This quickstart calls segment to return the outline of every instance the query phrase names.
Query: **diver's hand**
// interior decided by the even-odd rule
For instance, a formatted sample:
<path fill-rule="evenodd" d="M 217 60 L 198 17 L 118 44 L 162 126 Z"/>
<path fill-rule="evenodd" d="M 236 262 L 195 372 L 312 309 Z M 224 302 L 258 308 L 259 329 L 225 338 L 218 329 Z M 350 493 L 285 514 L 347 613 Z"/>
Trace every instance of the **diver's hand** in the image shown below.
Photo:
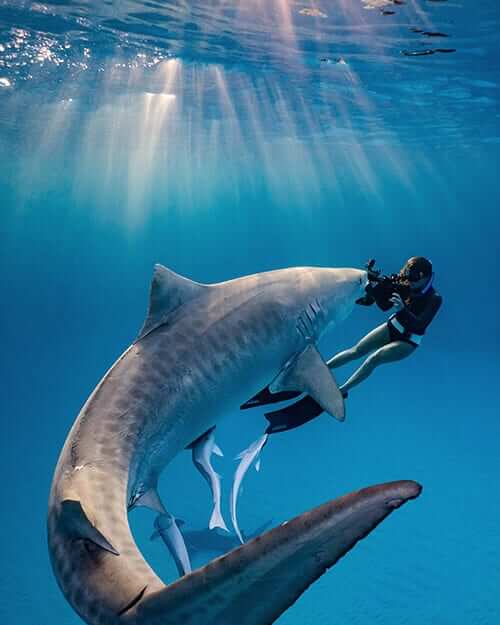
<path fill-rule="evenodd" d="M 397 311 L 399 311 L 405 308 L 405 305 L 401 297 L 398 293 L 393 293 L 392 297 L 390 298 L 390 302 L 392 302 L 394 309 L 395 307 Z"/>

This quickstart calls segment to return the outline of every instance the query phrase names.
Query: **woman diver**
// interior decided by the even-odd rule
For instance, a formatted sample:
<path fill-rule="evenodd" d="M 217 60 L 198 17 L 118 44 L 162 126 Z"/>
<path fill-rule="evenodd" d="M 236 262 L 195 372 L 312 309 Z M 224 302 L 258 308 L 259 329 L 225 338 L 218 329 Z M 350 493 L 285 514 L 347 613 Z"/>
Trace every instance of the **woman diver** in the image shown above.
<path fill-rule="evenodd" d="M 380 276 L 380 272 L 373 269 L 375 261 L 370 261 L 367 266 L 369 281 L 365 296 L 356 302 L 361 305 L 370 305 L 375 303 L 384 311 L 394 307 L 395 311 L 388 320 L 367 334 L 354 346 L 337 354 L 327 362 L 329 368 L 334 369 L 361 357 L 368 356 L 362 364 L 339 389 L 346 399 L 349 391 L 367 378 L 379 365 L 404 359 L 411 355 L 419 345 L 426 330 L 441 306 L 442 298 L 433 287 L 434 274 L 431 262 L 423 257 L 411 257 L 399 272 L 390 276 Z M 266 417 L 270 423 L 266 432 L 270 434 L 294 428 L 318 416 L 323 411 L 315 400 L 308 396 L 280 410 L 267 413 Z"/>

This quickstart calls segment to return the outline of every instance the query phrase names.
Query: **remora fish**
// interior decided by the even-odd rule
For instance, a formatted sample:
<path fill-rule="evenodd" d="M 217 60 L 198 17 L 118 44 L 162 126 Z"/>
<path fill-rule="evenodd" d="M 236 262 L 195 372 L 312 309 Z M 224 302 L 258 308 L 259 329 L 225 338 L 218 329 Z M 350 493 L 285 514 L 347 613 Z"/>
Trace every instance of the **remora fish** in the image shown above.
<path fill-rule="evenodd" d="M 169 513 L 158 515 L 155 520 L 155 531 L 151 537 L 151 541 L 161 537 L 164 543 L 173 557 L 180 576 L 186 575 L 192 571 L 191 566 L 187 550 L 183 536 L 174 517 Z"/>
<path fill-rule="evenodd" d="M 214 435 L 215 426 L 210 429 L 210 430 L 188 446 L 192 451 L 192 458 L 195 466 L 207 482 L 211 490 L 213 503 L 213 511 L 209 523 L 209 529 L 219 528 L 224 530 L 229 531 L 222 516 L 221 509 L 221 492 L 220 475 L 216 473 L 211 464 L 211 457 L 212 453 L 223 457 L 222 451 L 215 442 Z"/>
<path fill-rule="evenodd" d="M 266 533 L 167 587 L 143 559 L 130 532 L 127 515 L 128 504 L 137 500 L 137 494 L 155 493 L 160 473 L 172 458 L 216 423 L 222 414 L 245 402 L 266 385 L 295 354 L 306 353 L 306 367 L 300 355 L 296 358 L 293 380 L 299 390 L 312 396 L 329 414 L 342 414 L 342 398 L 331 374 L 313 344 L 328 325 L 346 317 L 367 283 L 367 272 L 351 269 L 294 268 L 258 274 L 214 285 L 197 284 L 157 265 L 152 279 L 148 316 L 138 337 L 109 370 L 84 405 L 65 442 L 54 475 L 48 508 L 48 544 L 52 567 L 63 594 L 88 625 L 266 625 L 275 621 L 310 585 L 394 509 L 420 493 L 420 486 L 413 482 L 395 482 L 365 489 L 328 503 Z"/>
<path fill-rule="evenodd" d="M 259 470 L 260 454 L 268 439 L 268 435 L 264 434 L 255 441 L 246 449 L 239 454 L 236 458 L 241 460 L 236 470 L 230 496 L 230 504 L 231 518 L 234 530 L 241 543 L 245 543 L 238 525 L 236 508 L 239 491 L 243 479 L 253 462 L 256 461 L 256 469 Z"/>

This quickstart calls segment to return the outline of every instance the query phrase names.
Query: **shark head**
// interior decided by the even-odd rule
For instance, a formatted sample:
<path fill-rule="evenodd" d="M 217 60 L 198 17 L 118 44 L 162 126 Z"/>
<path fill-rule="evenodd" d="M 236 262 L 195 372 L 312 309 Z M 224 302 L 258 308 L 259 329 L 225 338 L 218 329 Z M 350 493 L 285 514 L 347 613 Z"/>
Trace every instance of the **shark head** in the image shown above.
<path fill-rule="evenodd" d="M 327 317 L 331 322 L 336 323 L 344 320 L 351 312 L 357 299 L 363 295 L 368 282 L 367 271 L 349 268 L 342 269 L 327 269 L 319 270 L 319 299 L 326 312 Z"/>
<path fill-rule="evenodd" d="M 364 294 L 368 280 L 367 271 L 350 268 L 308 268 L 300 273 L 298 288 L 294 290 L 298 315 L 299 317 L 302 308 L 302 317 L 307 327 L 311 318 L 315 336 L 319 335 L 329 326 L 343 321 L 351 312 L 357 299 Z"/>

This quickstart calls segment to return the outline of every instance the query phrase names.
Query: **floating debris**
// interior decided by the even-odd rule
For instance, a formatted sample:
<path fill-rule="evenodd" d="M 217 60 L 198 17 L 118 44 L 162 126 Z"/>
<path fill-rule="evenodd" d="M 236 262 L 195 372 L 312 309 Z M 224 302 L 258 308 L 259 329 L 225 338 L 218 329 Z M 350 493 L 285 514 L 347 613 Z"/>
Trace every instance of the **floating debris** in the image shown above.
<path fill-rule="evenodd" d="M 327 18 L 328 16 L 320 10 L 316 8 L 304 8 L 299 11 L 300 15 L 304 15 L 314 17 Z"/>
<path fill-rule="evenodd" d="M 7 88 L 11 87 L 12 85 L 11 81 L 8 78 L 2 77 L 0 79 L 0 87 Z"/>

